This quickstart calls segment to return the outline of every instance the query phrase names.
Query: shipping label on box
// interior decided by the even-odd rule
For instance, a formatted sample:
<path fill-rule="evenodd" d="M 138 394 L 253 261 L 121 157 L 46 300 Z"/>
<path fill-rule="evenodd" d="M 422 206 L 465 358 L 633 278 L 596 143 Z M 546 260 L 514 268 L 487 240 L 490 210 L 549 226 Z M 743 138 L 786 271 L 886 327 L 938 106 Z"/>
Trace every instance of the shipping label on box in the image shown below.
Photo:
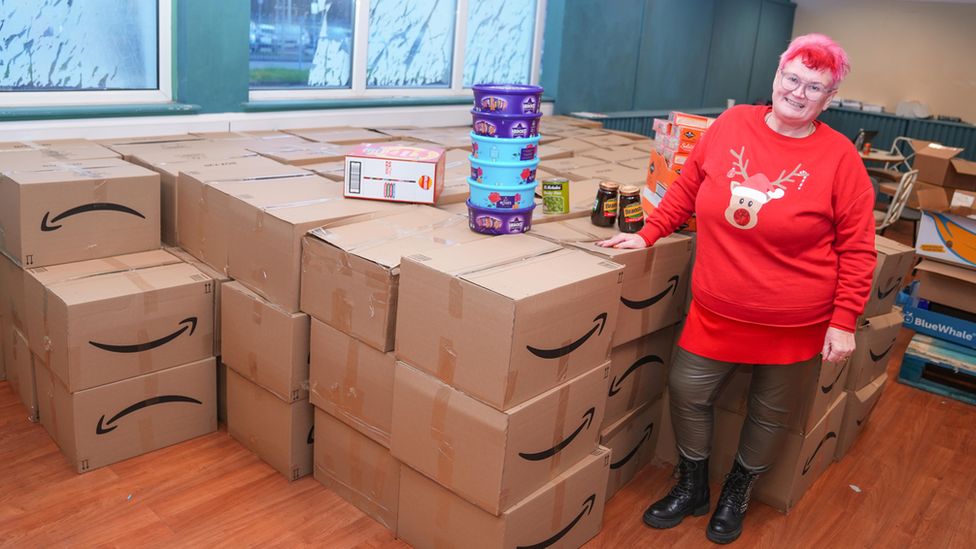
<path fill-rule="evenodd" d="M 67 387 L 70 393 L 211 357 L 213 350 L 214 281 L 200 271 L 162 250 L 29 270 L 26 282 L 31 349 Z"/>
<path fill-rule="evenodd" d="M 503 235 L 402 258 L 401 268 L 396 350 L 398 358 L 503 411 L 536 396 L 608 360 L 617 318 L 623 267 L 609 260 L 525 235 Z"/>
<path fill-rule="evenodd" d="M 816 481 L 832 462 L 846 406 L 848 394 L 843 392 L 828 408 L 826 414 L 805 434 L 793 432 L 788 433 L 784 446 L 771 469 L 759 477 L 752 492 L 752 498 L 785 513 L 792 509 L 811 485 Z M 730 470 L 738 448 L 738 442 L 745 415 L 716 407 L 710 467 L 710 480 L 720 483 L 724 480 L 725 472 Z"/>
<path fill-rule="evenodd" d="M 443 190 L 445 165 L 443 149 L 434 149 L 415 147 L 405 147 L 393 144 L 363 144 L 348 153 L 345 160 L 345 182 L 344 193 L 346 197 L 403 202 L 420 203 L 434 205 Z"/>
<path fill-rule="evenodd" d="M 623 417 L 601 431 L 600 445 L 612 451 L 609 480 L 606 495 L 607 501 L 633 478 L 643 467 L 652 461 L 662 428 L 661 422 L 663 411 L 664 399 L 659 398 L 652 403 L 648 402 L 636 409 L 629 412 Z"/>
<path fill-rule="evenodd" d="M 264 299 L 237 282 L 225 284 L 222 298 L 223 364 L 287 402 L 302 400 L 310 397 L 306 383 L 309 373 L 309 357 L 310 317 L 304 313 L 290 313 Z"/>
<path fill-rule="evenodd" d="M 36 361 L 40 413 L 42 424 L 77 472 L 81 473 L 216 431 L 217 427 L 215 358 L 211 358 L 72 393 L 40 361 Z"/>
<path fill-rule="evenodd" d="M 227 425 L 228 433 L 289 480 L 293 481 L 312 473 L 314 435 L 313 430 L 313 407 L 307 399 L 287 402 L 232 370 L 227 373 L 227 412 L 230 419 Z"/>
<path fill-rule="evenodd" d="M 383 446 L 389 449 L 393 412 L 393 395 L 396 359 L 392 353 L 381 352 L 357 339 L 313 318 L 311 334 L 311 355 L 308 380 L 311 403 Z"/>
<path fill-rule="evenodd" d="M 611 355 L 611 382 L 608 390 L 606 410 L 601 429 L 606 428 L 639 407 L 659 399 L 664 392 L 674 336 L 674 327 L 668 327 L 614 348 Z"/>
<path fill-rule="evenodd" d="M 855 335 L 856 348 L 849 361 L 850 369 L 847 379 L 846 390 L 851 391 L 859 390 L 878 377 L 886 371 L 897 338 L 903 325 L 904 317 L 901 310 L 896 309 L 885 315 L 869 318 L 859 326 Z"/>
<path fill-rule="evenodd" d="M 427 475 L 459 495 L 490 513 L 497 515 L 513 506 L 596 449 L 605 405 L 609 373 L 609 362 L 595 368 L 504 413 L 399 361 L 396 368 L 391 448 L 394 457 Z"/>
<path fill-rule="evenodd" d="M 334 227 L 320 227 L 309 232 L 303 240 L 301 309 L 312 316 L 385 352 L 393 350 L 395 334 L 401 257 L 425 253 L 430 250 L 462 244 L 491 237 L 469 230 L 467 217 L 424 206 L 404 207 L 401 213 L 378 219 Z"/>
<path fill-rule="evenodd" d="M 851 391 L 846 392 L 847 400 L 842 425 L 839 432 L 835 450 L 833 455 L 836 461 L 842 460 L 866 425 L 868 419 L 879 402 L 887 381 L 887 373 L 882 373 L 879 377 L 855 392 Z"/>
<path fill-rule="evenodd" d="M 495 516 L 482 510 L 406 465 L 402 467 L 397 535 L 416 549 L 520 549 L 549 547 L 571 549 L 579 548 L 599 533 L 602 523 L 611 454 L 608 448 L 598 448 L 500 516 Z"/>
<path fill-rule="evenodd" d="M 134 165 L 116 165 L 85 169 L 79 168 L 32 172 L 5 172 L 0 179 L 0 250 L 26 269 L 86 260 L 160 248 L 160 187 L 159 174 Z"/>
<path fill-rule="evenodd" d="M 614 340 L 615 345 L 619 345 L 677 323 L 683 318 L 683 309 L 689 281 L 693 238 L 683 235 L 670 235 L 659 240 L 650 248 L 636 249 L 603 248 L 595 245 L 597 241 L 605 240 L 617 234 L 617 229 L 596 227 L 587 218 L 562 221 L 533 228 L 532 235 L 593 254 L 624 266 L 623 283 Z"/>
<path fill-rule="evenodd" d="M 375 442 L 319 408 L 315 408 L 314 478 L 344 499 L 390 530 L 396 531 L 398 518 L 401 463 L 393 457 L 387 448 Z M 418 502 L 411 502 L 408 506 L 415 506 Z"/>

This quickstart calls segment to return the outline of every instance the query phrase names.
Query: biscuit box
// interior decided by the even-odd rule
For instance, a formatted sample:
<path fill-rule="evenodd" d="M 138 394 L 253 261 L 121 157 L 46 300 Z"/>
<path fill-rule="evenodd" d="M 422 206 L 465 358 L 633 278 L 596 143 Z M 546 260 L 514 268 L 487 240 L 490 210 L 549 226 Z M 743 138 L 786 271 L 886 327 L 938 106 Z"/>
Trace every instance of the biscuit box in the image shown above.
<path fill-rule="evenodd" d="M 348 198 L 364 198 L 389 201 L 418 203 L 434 205 L 443 190 L 445 169 L 445 150 L 404 146 L 393 143 L 387 144 L 365 143 L 346 154 L 344 196 Z"/>

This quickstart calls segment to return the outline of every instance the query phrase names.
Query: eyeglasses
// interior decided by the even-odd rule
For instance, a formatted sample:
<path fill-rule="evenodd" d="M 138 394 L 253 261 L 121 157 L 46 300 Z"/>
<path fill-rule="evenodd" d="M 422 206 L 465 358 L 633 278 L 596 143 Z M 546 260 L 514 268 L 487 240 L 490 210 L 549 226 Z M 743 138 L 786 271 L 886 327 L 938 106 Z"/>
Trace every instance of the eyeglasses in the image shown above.
<path fill-rule="evenodd" d="M 802 84 L 804 92 L 804 96 L 811 101 L 816 101 L 823 97 L 824 94 L 836 91 L 832 89 L 828 89 L 822 84 L 814 82 L 803 82 L 797 75 L 780 71 L 781 76 L 780 81 L 780 85 L 786 90 L 791 92 L 797 90 Z"/>

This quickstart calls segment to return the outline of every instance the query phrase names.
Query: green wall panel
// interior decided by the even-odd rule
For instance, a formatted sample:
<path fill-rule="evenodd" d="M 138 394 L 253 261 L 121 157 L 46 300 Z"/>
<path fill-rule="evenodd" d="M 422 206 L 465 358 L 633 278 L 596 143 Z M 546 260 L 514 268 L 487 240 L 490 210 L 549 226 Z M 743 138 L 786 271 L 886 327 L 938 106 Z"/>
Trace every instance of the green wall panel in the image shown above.
<path fill-rule="evenodd" d="M 717 0 L 704 92 L 701 107 L 725 107 L 727 99 L 733 99 L 738 103 L 749 103 L 749 88 L 756 43 L 756 35 L 759 25 L 762 0 Z"/>
<path fill-rule="evenodd" d="M 209 0 L 177 0 L 173 18 L 176 29 L 175 60 L 177 77 L 174 91 L 176 101 L 198 105 L 203 113 L 228 112 L 237 112 L 248 99 L 249 83 L 249 36 L 250 3 L 245 1 Z"/>
<path fill-rule="evenodd" d="M 758 30 L 756 34 L 756 46 L 748 95 L 748 102 L 752 103 L 758 99 L 771 99 L 773 80 L 778 67 L 779 57 L 788 46 L 791 39 L 795 8 L 794 4 L 771 0 L 764 0 L 761 13 Z"/>
<path fill-rule="evenodd" d="M 655 109 L 671 109 L 699 107 L 704 89 L 715 10 L 715 0 L 649 0 L 644 18 L 644 32 L 640 48 L 640 59 L 632 108 L 636 110 Z"/>
<path fill-rule="evenodd" d="M 606 0 L 599 2 L 588 0 L 565 0 L 565 9 L 559 67 L 557 101 L 555 107 L 557 113 L 596 109 L 605 111 L 626 110 L 633 108 L 633 93 L 638 64 L 638 50 L 641 39 L 644 0 Z"/>
<path fill-rule="evenodd" d="M 546 16 L 540 78 L 540 84 L 545 90 L 547 96 L 555 97 L 558 93 L 558 86 L 561 62 L 565 9 L 566 0 L 548 0 L 546 6 Z"/>

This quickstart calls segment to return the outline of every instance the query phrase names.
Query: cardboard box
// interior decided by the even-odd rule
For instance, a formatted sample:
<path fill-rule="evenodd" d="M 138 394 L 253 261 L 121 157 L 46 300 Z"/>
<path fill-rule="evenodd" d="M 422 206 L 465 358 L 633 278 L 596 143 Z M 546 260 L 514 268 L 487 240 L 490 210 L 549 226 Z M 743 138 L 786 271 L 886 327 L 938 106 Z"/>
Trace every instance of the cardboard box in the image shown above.
<path fill-rule="evenodd" d="M 612 451 L 609 480 L 605 497 L 608 500 L 633 478 L 642 468 L 651 462 L 655 454 L 655 448 L 660 436 L 664 400 L 659 398 L 655 401 L 645 403 L 638 408 L 629 412 L 623 417 L 603 429 L 600 436 L 600 445 Z"/>
<path fill-rule="evenodd" d="M 611 163 L 621 163 L 639 158 L 643 158 L 647 157 L 647 153 L 633 148 L 630 144 L 622 146 L 613 146 L 607 149 L 593 149 L 582 153 L 582 156 L 589 157 Z"/>
<path fill-rule="evenodd" d="M 574 155 L 572 150 L 561 148 L 554 145 L 539 145 L 537 153 L 537 157 L 542 161 L 546 161 L 569 158 L 573 157 Z"/>
<path fill-rule="evenodd" d="M 611 355 L 611 381 L 607 396 L 606 409 L 601 429 L 605 430 L 611 425 L 643 405 L 659 399 L 664 394 L 674 335 L 674 328 L 670 326 L 614 348 Z"/>
<path fill-rule="evenodd" d="M 311 322 L 311 354 L 308 383 L 311 403 L 384 447 L 389 448 L 393 414 L 393 395 L 396 359 L 392 353 L 384 353 L 313 318 Z"/>
<path fill-rule="evenodd" d="M 714 120 L 713 118 L 676 111 L 670 111 L 669 114 L 668 120 L 672 126 L 672 132 L 675 125 L 705 129 L 709 127 Z"/>
<path fill-rule="evenodd" d="M 976 222 L 976 218 L 967 217 L 946 213 L 944 208 L 930 208 L 922 212 L 922 217 L 919 223 L 918 234 L 916 240 L 916 253 L 920 256 L 927 257 L 950 263 L 962 265 L 972 269 L 976 268 Z M 923 201 L 923 195 L 920 191 L 918 200 Z M 940 201 L 945 202 L 944 195 Z"/>
<path fill-rule="evenodd" d="M 445 172 L 444 187 L 437 201 L 437 206 L 455 203 L 464 203 L 470 195 L 470 187 L 468 183 L 468 177 L 470 177 L 470 163 L 468 159 L 468 152 L 460 149 L 452 149 L 445 152 Z"/>
<path fill-rule="evenodd" d="M 402 258 L 396 351 L 398 358 L 499 409 L 510 409 L 609 360 L 623 268 L 613 262 L 525 235 L 504 235 Z"/>
<path fill-rule="evenodd" d="M 264 141 L 248 146 L 248 149 L 283 164 L 301 166 L 325 162 L 336 163 L 344 162 L 345 155 L 356 149 L 357 145 L 341 145 L 326 143 L 319 143 L 305 142 L 301 144 L 292 144 L 288 145 L 271 141 Z"/>
<path fill-rule="evenodd" d="M 587 218 L 562 221 L 533 228 L 532 235 L 598 256 L 625 266 L 616 329 L 614 335 L 614 344 L 619 345 L 677 323 L 683 318 L 683 310 L 690 277 L 690 267 L 693 239 L 684 235 L 670 235 L 659 240 L 650 248 L 634 249 L 601 248 L 594 243 L 617 235 L 617 229 L 596 227 Z"/>
<path fill-rule="evenodd" d="M 40 361 L 36 361 L 39 404 L 41 423 L 78 473 L 82 473 L 212 432 L 217 430 L 215 358 L 211 358 L 72 393 Z"/>
<path fill-rule="evenodd" d="M 181 248 L 220 271 L 227 273 L 229 258 L 229 243 L 227 210 L 231 195 L 216 190 L 237 182 L 263 182 L 267 187 L 284 178 L 311 176 L 308 172 L 297 167 L 283 165 L 265 157 L 256 156 L 231 159 L 224 159 L 193 166 L 180 172 L 177 183 L 178 239 Z"/>
<path fill-rule="evenodd" d="M 345 167 L 344 163 L 338 162 L 321 162 L 300 166 L 302 168 L 315 174 L 335 182 L 344 182 L 344 171 Z"/>
<path fill-rule="evenodd" d="M 789 432 L 783 448 L 771 469 L 759 477 L 752 492 L 752 498 L 785 513 L 794 507 L 805 493 L 833 461 L 834 451 L 838 444 L 838 434 L 841 428 L 848 394 L 844 393 L 831 404 L 826 413 L 806 435 Z M 738 439 L 746 416 L 716 407 L 712 447 L 709 466 L 711 482 L 722 483 L 726 474 L 731 469 L 738 446 Z"/>
<path fill-rule="evenodd" d="M 849 361 L 850 368 L 845 388 L 849 391 L 858 391 L 885 372 L 888 366 L 895 343 L 903 325 L 904 317 L 901 310 L 896 309 L 888 314 L 870 318 L 862 322 L 855 335 L 856 348 Z"/>
<path fill-rule="evenodd" d="M 871 293 L 861 318 L 869 318 L 886 314 L 890 312 L 899 292 L 904 285 L 915 258 L 916 252 L 912 248 L 876 234 L 875 240 L 877 253 L 877 262 L 873 277 Z"/>
<path fill-rule="evenodd" d="M 92 143 L 91 145 L 81 146 L 65 146 L 8 150 L 0 153 L 3 171 L 31 170 L 44 165 L 50 165 L 54 163 L 75 163 L 80 161 L 114 159 L 120 158 L 119 154 L 107 148 Z"/>
<path fill-rule="evenodd" d="M 26 275 L 23 269 L 10 258 L 0 252 L 0 318 L 4 318 L 25 335 L 29 335 L 29 328 L 27 320 L 27 310 L 25 288 L 25 281 Z"/>
<path fill-rule="evenodd" d="M 380 143 L 392 141 L 391 137 L 378 132 L 362 128 L 344 127 L 334 127 L 332 128 L 322 128 L 282 130 L 287 133 L 301 137 L 309 141 L 342 145 L 356 145 L 364 143 Z"/>
<path fill-rule="evenodd" d="M 597 179 L 613 181 L 618 183 L 622 186 L 633 185 L 639 186 L 644 184 L 646 177 L 646 172 L 643 170 L 638 170 L 615 164 L 605 164 L 597 166 L 593 166 L 577 169 L 567 172 L 566 177 L 570 178 L 579 179 L 598 178 Z"/>
<path fill-rule="evenodd" d="M 163 243 L 170 246 L 178 246 L 177 206 L 178 178 L 180 171 L 193 169 L 200 164 L 208 164 L 219 160 L 252 156 L 257 156 L 241 147 L 228 146 L 217 148 L 196 148 L 190 147 L 173 150 L 149 150 L 131 155 L 130 162 L 156 172 L 160 175 L 161 238 Z"/>
<path fill-rule="evenodd" d="M 485 512 L 407 466 L 402 467 L 397 533 L 398 537 L 417 549 L 493 549 L 544 548 L 577 549 L 599 533 L 602 523 L 611 451 L 605 448 L 599 448 L 510 509 L 498 517 Z"/>
<path fill-rule="evenodd" d="M 86 389 L 196 361 L 212 356 L 213 344 L 214 282 L 200 271 L 162 250 L 28 270 L 26 281 L 30 348 L 72 393 Z"/>
<path fill-rule="evenodd" d="M 221 314 L 222 288 L 223 284 L 233 281 L 230 277 L 197 259 L 181 248 L 175 247 L 169 247 L 164 249 L 185 262 L 193 266 L 213 280 L 214 284 L 214 343 L 213 356 L 221 356 L 222 352 L 222 339 L 221 335 L 222 329 Z"/>
<path fill-rule="evenodd" d="M 293 481 L 312 473 L 314 416 L 313 407 L 307 399 L 287 402 L 230 369 L 227 373 L 227 392 L 228 434 L 237 440 L 289 480 Z"/>
<path fill-rule="evenodd" d="M 593 166 L 601 166 L 607 164 L 603 160 L 582 156 L 574 156 L 572 157 L 554 160 L 548 160 L 540 161 L 538 168 L 552 173 L 565 178 L 566 174 L 572 170 Z"/>
<path fill-rule="evenodd" d="M 846 387 L 849 372 L 848 361 L 834 363 L 823 360 L 818 366 L 811 369 L 804 383 L 799 403 L 790 419 L 789 430 L 794 433 L 809 434 Z M 744 416 L 748 409 L 749 390 L 752 379 L 752 365 L 741 365 L 733 375 L 715 400 L 715 407 L 731 411 Z"/>
<path fill-rule="evenodd" d="M 397 526 L 401 470 L 401 463 L 393 457 L 388 449 L 378 444 L 316 407 L 315 412 L 314 478 L 322 484 L 387 528 L 395 531 Z"/>
<path fill-rule="evenodd" d="M 590 143 L 574 138 L 569 138 L 561 136 L 558 140 L 548 143 L 557 148 L 572 151 L 574 156 L 579 156 L 585 151 L 591 150 L 599 147 Z M 540 140 L 540 145 L 544 144 Z"/>
<path fill-rule="evenodd" d="M 857 437 L 866 427 L 867 421 L 880 399 L 885 387 L 888 377 L 886 373 L 882 373 L 879 377 L 857 391 L 846 391 L 847 403 L 843 418 L 843 423 L 840 429 L 834 453 L 834 460 L 841 461 L 853 444 Z"/>
<path fill-rule="evenodd" d="M 603 135 L 593 136 L 577 136 L 580 140 L 594 145 L 598 147 L 607 148 L 632 145 L 634 142 L 633 140 L 623 136 L 604 133 Z"/>
<path fill-rule="evenodd" d="M 117 165 L 86 169 L 68 169 L 32 172 L 6 172 L 0 178 L 0 231 L 5 236 L 0 241 L 0 250 L 24 268 L 33 268 L 156 249 L 160 246 L 160 198 L 159 175 L 141 167 Z"/>
<path fill-rule="evenodd" d="M 429 204 L 435 204 L 443 189 L 445 164 L 443 149 L 398 146 L 394 143 L 385 145 L 364 143 L 346 154 L 344 196 L 351 198 L 366 198 L 376 200 Z"/>
<path fill-rule="evenodd" d="M 626 167 L 643 171 L 648 171 L 649 169 L 650 155 L 643 151 L 637 151 L 642 153 L 642 156 L 635 158 L 635 159 L 619 162 L 620 165 Z"/>
<path fill-rule="evenodd" d="M 976 273 L 972 270 L 953 265 L 926 260 L 921 260 L 914 270 L 915 279 L 919 281 L 918 296 L 922 299 L 971 313 L 976 314 Z"/>
<path fill-rule="evenodd" d="M 394 457 L 430 477 L 460 496 L 495 516 L 512 507 L 596 449 L 605 403 L 609 369 L 608 362 L 592 369 L 560 386 L 505 412 L 500 411 L 399 361 L 396 367 L 392 429 L 390 449 Z"/>
<path fill-rule="evenodd" d="M 0 332 L 2 343 L 0 350 L 4 355 L 3 361 L 6 366 L 6 375 L 12 391 L 20 401 L 27 413 L 28 419 L 32 422 L 39 422 L 37 391 L 36 387 L 34 359 L 30 350 L 26 337 L 4 319 L 0 317 Z"/>
<path fill-rule="evenodd" d="M 311 230 L 303 239 L 301 309 L 312 316 L 385 352 L 393 350 L 396 331 L 396 317 L 401 257 L 426 253 L 432 250 L 490 238 L 486 235 L 469 230 L 467 216 L 455 215 L 431 207 L 417 206 L 383 218 L 327 228 L 322 227 Z"/>
<path fill-rule="evenodd" d="M 310 317 L 304 313 L 291 313 L 269 302 L 237 282 L 225 284 L 222 302 L 223 334 L 223 350 L 222 361 L 234 371 L 274 394 L 287 403 L 306 399 L 310 396 L 306 384 L 309 374 L 309 355 Z"/>
<path fill-rule="evenodd" d="M 956 158 L 963 150 L 962 148 L 948 147 L 935 143 L 918 144 L 913 159 L 913 168 L 919 171 L 918 179 L 924 182 L 951 188 L 969 190 L 976 190 L 976 162 Z"/>

